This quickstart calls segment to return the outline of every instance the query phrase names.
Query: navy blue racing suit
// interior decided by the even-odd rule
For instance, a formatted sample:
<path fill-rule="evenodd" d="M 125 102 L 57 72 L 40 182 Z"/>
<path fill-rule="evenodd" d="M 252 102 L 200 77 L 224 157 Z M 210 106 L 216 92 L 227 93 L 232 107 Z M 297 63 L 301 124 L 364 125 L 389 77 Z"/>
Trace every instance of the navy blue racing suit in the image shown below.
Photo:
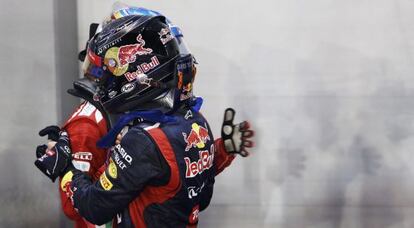
<path fill-rule="evenodd" d="M 207 122 L 201 114 L 195 112 L 190 115 L 185 115 L 187 111 L 178 111 L 173 115 L 176 121 L 167 123 L 151 125 L 147 123 L 141 123 L 131 127 L 122 139 L 121 143 L 112 148 L 110 157 L 107 162 L 107 166 L 98 181 L 94 182 L 85 174 L 77 170 L 71 171 L 73 175 L 70 187 L 75 208 L 79 211 L 80 215 L 93 224 L 104 224 L 114 218 L 114 226 L 121 227 L 187 227 L 196 226 L 198 222 L 198 213 L 203 210 L 209 205 L 213 192 L 215 177 L 224 167 L 228 166 L 234 157 L 230 156 L 218 165 L 214 158 L 217 153 L 212 133 Z"/>

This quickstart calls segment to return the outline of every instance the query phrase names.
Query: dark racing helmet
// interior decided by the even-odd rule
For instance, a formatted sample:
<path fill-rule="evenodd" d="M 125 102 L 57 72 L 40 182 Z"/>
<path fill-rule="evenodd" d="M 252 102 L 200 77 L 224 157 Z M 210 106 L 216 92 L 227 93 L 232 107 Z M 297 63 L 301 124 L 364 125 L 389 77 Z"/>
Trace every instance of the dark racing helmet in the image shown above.
<path fill-rule="evenodd" d="M 120 113 L 140 109 L 144 109 L 167 103 L 172 108 L 175 104 L 192 97 L 192 84 L 195 73 L 193 55 L 180 51 L 179 40 L 174 38 L 164 16 L 138 15 L 129 15 L 108 22 L 99 33 L 95 34 L 88 42 L 83 70 L 86 77 L 94 81 L 98 85 L 94 98 L 98 100 L 109 113 Z"/>

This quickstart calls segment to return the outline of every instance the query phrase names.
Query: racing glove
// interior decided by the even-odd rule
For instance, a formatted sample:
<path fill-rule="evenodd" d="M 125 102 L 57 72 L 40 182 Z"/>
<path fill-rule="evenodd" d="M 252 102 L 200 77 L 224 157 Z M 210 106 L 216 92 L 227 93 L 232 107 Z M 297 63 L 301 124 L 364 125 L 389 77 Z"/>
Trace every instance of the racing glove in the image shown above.
<path fill-rule="evenodd" d="M 57 126 L 49 126 L 39 132 L 39 135 L 42 136 L 48 135 L 48 139 L 52 140 L 58 138 L 56 144 L 50 149 L 48 149 L 47 145 L 39 145 L 36 150 L 36 154 L 37 160 L 34 162 L 35 166 L 54 182 L 57 177 L 61 176 L 66 173 L 70 169 L 74 169 L 71 160 L 71 153 L 68 135 L 65 131 L 61 131 Z M 57 131 L 58 128 L 60 132 Z M 58 134 L 54 133 L 58 132 Z"/>
<path fill-rule="evenodd" d="M 53 125 L 49 126 L 48 126 L 43 129 L 39 131 L 39 136 L 41 136 L 42 137 L 47 135 L 48 136 L 48 140 L 57 141 L 58 141 L 59 137 L 59 134 L 61 130 L 60 127 Z"/>
<path fill-rule="evenodd" d="M 224 115 L 224 119 L 221 131 L 221 136 L 223 140 L 226 151 L 233 154 L 239 154 L 244 157 L 248 156 L 249 154 L 248 148 L 252 148 L 254 145 L 253 141 L 251 140 L 254 135 L 254 131 L 250 129 L 250 124 L 246 121 L 236 124 L 233 123 L 235 112 L 233 108 L 227 108 Z"/>

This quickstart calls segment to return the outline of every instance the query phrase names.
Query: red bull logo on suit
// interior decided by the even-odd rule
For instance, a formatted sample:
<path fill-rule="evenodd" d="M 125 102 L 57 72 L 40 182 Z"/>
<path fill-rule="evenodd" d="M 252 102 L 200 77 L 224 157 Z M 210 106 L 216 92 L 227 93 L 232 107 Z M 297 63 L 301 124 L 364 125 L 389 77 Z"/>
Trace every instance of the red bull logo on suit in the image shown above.
<path fill-rule="evenodd" d="M 187 135 L 186 133 L 182 133 L 184 137 L 184 140 L 187 144 L 185 151 L 189 151 L 190 149 L 194 147 L 200 149 L 204 148 L 207 141 L 211 139 L 208 132 L 207 127 L 203 127 L 197 124 L 198 123 L 192 123 L 192 128 L 189 134 Z"/>
<path fill-rule="evenodd" d="M 186 178 L 190 178 L 194 177 L 199 174 L 203 173 L 204 171 L 209 169 L 213 166 L 214 156 L 214 145 L 211 145 L 210 152 L 207 150 L 199 151 L 199 159 L 196 161 L 191 162 L 190 158 L 189 157 L 185 157 L 184 159 L 186 164 Z"/>

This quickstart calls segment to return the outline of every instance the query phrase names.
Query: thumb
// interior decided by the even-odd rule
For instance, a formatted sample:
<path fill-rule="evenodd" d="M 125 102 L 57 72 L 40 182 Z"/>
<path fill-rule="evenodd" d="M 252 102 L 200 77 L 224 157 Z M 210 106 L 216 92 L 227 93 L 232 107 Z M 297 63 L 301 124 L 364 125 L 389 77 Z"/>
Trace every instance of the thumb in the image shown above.
<path fill-rule="evenodd" d="M 228 122 L 232 124 L 233 126 L 233 122 L 235 114 L 235 110 L 231 108 L 227 108 L 225 111 L 224 116 L 224 122 Z"/>
<path fill-rule="evenodd" d="M 231 108 L 227 108 L 225 111 L 224 116 L 224 118 L 222 126 L 222 137 L 226 136 L 230 136 L 233 132 L 233 128 L 234 126 L 233 122 L 235 114 L 235 110 Z"/>
<path fill-rule="evenodd" d="M 53 148 L 56 144 L 57 142 L 56 141 L 48 140 L 47 147 L 49 150 Z"/>
<path fill-rule="evenodd" d="M 48 137 L 48 139 L 53 139 L 51 140 L 57 141 L 57 140 L 59 137 L 60 128 L 58 126 L 52 125 L 53 126 L 48 126 L 39 131 L 39 136 L 41 136 L 42 137 L 47 135 Z"/>

